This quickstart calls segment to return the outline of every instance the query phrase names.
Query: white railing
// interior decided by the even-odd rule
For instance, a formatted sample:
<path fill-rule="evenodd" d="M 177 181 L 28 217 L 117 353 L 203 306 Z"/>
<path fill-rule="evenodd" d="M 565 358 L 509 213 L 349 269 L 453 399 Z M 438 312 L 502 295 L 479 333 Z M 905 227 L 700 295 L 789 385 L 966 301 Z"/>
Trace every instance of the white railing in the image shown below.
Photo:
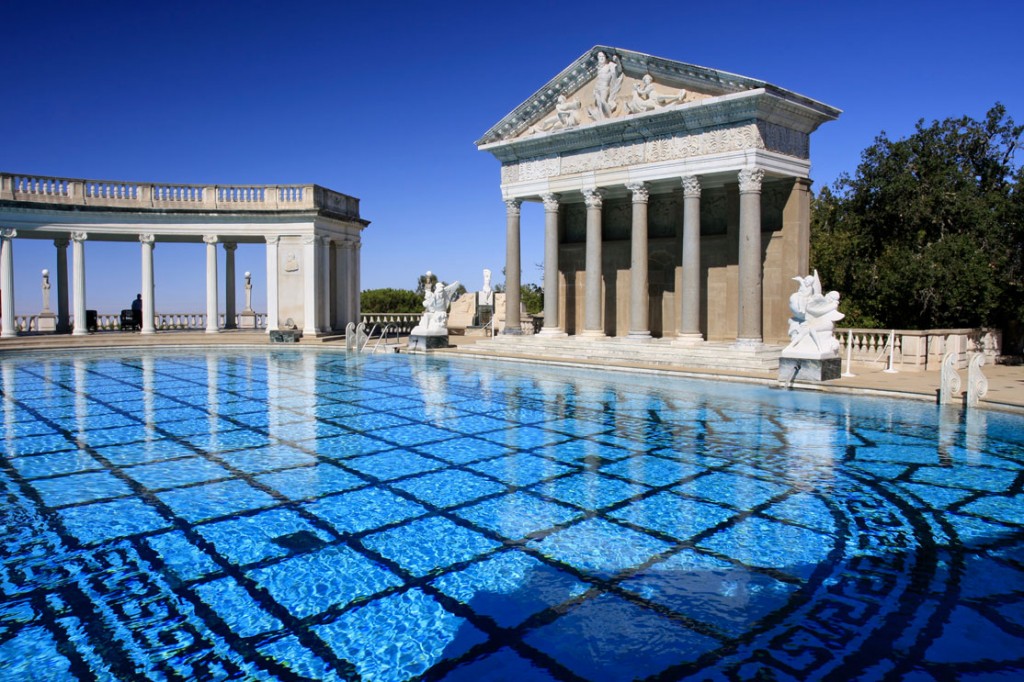
<path fill-rule="evenodd" d="M 154 315 L 155 330 L 205 330 L 207 317 L 205 313 L 158 313 Z M 96 317 L 97 331 L 118 331 L 122 329 L 120 313 L 114 314 L 98 313 Z M 15 331 L 22 333 L 30 332 L 39 333 L 38 315 L 15 315 Z M 256 329 L 266 329 L 267 317 L 266 313 L 253 313 Z M 219 327 L 224 330 L 226 322 L 225 314 L 219 313 Z M 241 314 L 235 314 L 235 320 L 236 328 L 241 328 Z M 73 328 L 74 315 L 69 320 Z"/>
<path fill-rule="evenodd" d="M 378 326 L 382 328 L 386 326 L 390 326 L 392 330 L 399 334 L 409 334 L 412 330 L 420 321 L 423 315 L 422 311 L 414 313 L 362 313 L 361 318 L 362 323 L 368 328 Z"/>
<path fill-rule="evenodd" d="M 899 330 L 850 328 L 836 328 L 834 333 L 841 346 L 841 354 L 844 359 L 849 356 L 854 364 L 887 367 L 892 355 L 893 369 L 904 371 L 939 370 L 945 353 L 954 352 L 958 353 L 960 368 L 966 367 L 969 354 L 984 353 L 990 362 L 1001 353 L 1001 334 L 996 330 L 969 329 Z M 888 346 L 892 337 L 892 349 Z"/>
<path fill-rule="evenodd" d="M 288 185 L 205 185 L 150 183 L 34 176 L 0 173 L 0 201 L 5 200 L 54 205 L 151 209 L 172 208 L 180 209 L 270 211 L 319 209 L 351 218 L 359 219 L 359 199 L 312 184 Z"/>

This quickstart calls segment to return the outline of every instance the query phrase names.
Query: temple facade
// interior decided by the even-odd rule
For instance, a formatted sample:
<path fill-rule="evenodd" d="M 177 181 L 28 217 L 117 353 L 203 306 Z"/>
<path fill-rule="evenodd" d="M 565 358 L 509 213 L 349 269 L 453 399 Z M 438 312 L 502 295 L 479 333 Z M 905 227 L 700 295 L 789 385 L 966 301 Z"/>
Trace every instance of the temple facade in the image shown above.
<path fill-rule="evenodd" d="M 597 46 L 589 50 L 491 128 L 475 144 L 501 161 L 501 189 L 507 212 L 506 301 L 510 311 L 519 309 L 521 202 L 543 202 L 545 215 L 544 282 L 545 303 L 543 337 L 570 335 L 587 338 L 668 339 L 682 345 L 724 341 L 738 348 L 787 343 L 788 296 L 793 292 L 792 278 L 808 272 L 810 208 L 810 135 L 820 124 L 838 118 L 840 110 L 759 80 L 616 48 Z M 510 322 L 505 333 L 518 333 Z"/>

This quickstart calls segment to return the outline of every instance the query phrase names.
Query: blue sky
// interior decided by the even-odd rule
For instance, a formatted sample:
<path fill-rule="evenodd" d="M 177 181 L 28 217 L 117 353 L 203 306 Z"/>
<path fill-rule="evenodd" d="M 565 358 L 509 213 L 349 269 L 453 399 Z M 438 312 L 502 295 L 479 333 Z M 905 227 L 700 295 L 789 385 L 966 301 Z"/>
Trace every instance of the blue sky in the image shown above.
<path fill-rule="evenodd" d="M 812 177 L 817 188 L 856 168 L 861 151 L 884 129 L 892 138 L 910 134 L 916 121 L 966 115 L 980 117 L 999 100 L 1017 120 L 1024 120 L 1022 5 L 1015 2 L 746 2 L 698 3 L 546 2 L 193 2 L 5 2 L 0 27 L 4 72 L 0 93 L 0 170 L 22 174 L 182 183 L 316 183 L 360 198 L 369 227 L 363 234 L 362 288 L 411 287 L 426 269 L 479 289 L 484 266 L 502 280 L 505 223 L 497 160 L 472 145 L 481 134 L 594 44 L 605 44 L 758 78 L 845 110 L 838 121 L 824 125 L 812 137 Z M 128 305 L 140 282 L 139 245 L 87 244 L 88 307 L 112 313 Z M 205 307 L 204 246 L 159 244 L 156 252 L 157 310 L 200 311 Z M 51 242 L 20 240 L 15 243 L 17 312 L 24 315 L 40 309 L 39 270 L 56 266 Z M 541 207 L 526 205 L 523 212 L 523 282 L 540 282 L 543 218 Z M 242 245 L 237 254 L 237 271 L 253 270 L 255 308 L 264 309 L 264 248 Z"/>

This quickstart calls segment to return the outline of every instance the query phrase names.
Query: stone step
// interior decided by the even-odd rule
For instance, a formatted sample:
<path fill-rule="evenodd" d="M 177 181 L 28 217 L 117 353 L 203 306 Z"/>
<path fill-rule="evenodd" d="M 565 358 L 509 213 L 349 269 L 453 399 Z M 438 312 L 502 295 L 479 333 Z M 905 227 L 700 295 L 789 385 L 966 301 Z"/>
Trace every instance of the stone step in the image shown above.
<path fill-rule="evenodd" d="M 779 368 L 780 347 L 765 346 L 752 350 L 732 348 L 731 344 L 717 343 L 706 343 L 693 346 L 675 346 L 668 340 L 654 340 L 647 342 L 638 342 L 621 339 L 584 339 L 577 337 L 557 338 L 531 337 L 497 337 L 493 340 L 479 341 L 471 347 L 460 349 L 465 354 L 496 356 L 524 356 L 562 359 L 641 363 L 653 365 L 759 371 L 774 371 Z"/>

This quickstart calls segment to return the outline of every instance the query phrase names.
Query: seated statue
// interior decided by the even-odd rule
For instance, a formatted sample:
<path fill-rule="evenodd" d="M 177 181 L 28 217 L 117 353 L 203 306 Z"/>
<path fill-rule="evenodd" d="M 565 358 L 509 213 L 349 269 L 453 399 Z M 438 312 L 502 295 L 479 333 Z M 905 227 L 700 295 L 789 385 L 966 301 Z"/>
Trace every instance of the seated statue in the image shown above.
<path fill-rule="evenodd" d="M 458 297 L 457 290 L 461 283 L 457 281 L 447 287 L 441 282 L 437 282 L 432 290 L 428 288 L 425 293 L 424 304 L 424 313 L 419 323 L 412 331 L 412 335 L 447 335 L 448 308 L 451 302 Z"/>

